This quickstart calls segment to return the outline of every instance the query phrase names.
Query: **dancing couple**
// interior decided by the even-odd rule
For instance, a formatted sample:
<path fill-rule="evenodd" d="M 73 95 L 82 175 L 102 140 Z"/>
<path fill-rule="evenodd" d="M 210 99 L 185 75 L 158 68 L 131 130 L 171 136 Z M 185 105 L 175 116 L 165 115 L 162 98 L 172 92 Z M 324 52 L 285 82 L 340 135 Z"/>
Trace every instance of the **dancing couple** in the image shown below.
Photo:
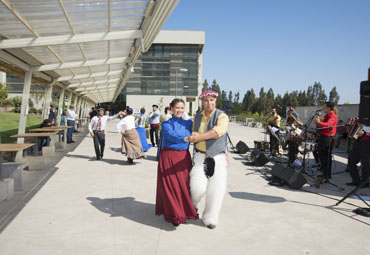
<path fill-rule="evenodd" d="M 184 120 L 182 117 L 184 113 L 185 103 L 182 99 L 174 99 L 170 104 L 173 114 L 172 118 L 162 123 L 163 147 L 159 156 L 157 182 L 156 205 L 155 213 L 159 215 L 163 214 L 166 221 L 171 223 L 175 226 L 185 222 L 189 219 L 198 219 L 198 210 L 202 197 L 206 195 L 205 208 L 203 212 L 202 219 L 203 223 L 210 229 L 214 229 L 218 223 L 219 214 L 221 209 L 222 203 L 226 188 L 228 161 L 226 149 L 227 149 L 226 134 L 229 120 L 226 114 L 216 108 L 217 92 L 208 90 L 202 93 L 199 98 L 201 99 L 204 110 L 196 114 L 194 121 L 190 120 Z M 190 142 L 194 144 L 193 162 L 189 150 L 189 149 Z"/>

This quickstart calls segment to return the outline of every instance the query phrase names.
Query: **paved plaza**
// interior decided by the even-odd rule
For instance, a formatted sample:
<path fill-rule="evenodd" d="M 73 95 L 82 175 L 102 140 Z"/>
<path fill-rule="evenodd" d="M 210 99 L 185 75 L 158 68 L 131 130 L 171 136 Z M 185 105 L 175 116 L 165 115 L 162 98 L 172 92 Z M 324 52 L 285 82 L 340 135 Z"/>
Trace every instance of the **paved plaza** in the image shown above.
<path fill-rule="evenodd" d="M 261 254 L 370 254 L 370 218 L 356 215 L 351 211 L 358 206 L 365 207 L 362 201 L 350 198 L 338 206 L 333 205 L 350 190 L 344 183 L 350 181 L 349 173 L 333 174 L 333 183 L 345 188 L 344 192 L 331 184 L 324 184 L 319 188 L 305 186 L 299 190 L 293 190 L 286 187 L 269 186 L 264 173 L 269 173 L 269 167 L 255 167 L 239 154 L 230 153 L 230 165 L 227 190 L 222 208 L 219 225 L 213 230 L 206 228 L 201 221 L 191 221 L 176 228 L 164 221 L 163 216 L 154 215 L 156 185 L 157 163 L 155 159 L 156 148 L 150 149 L 145 160 L 136 160 L 134 165 L 126 164 L 126 158 L 120 152 L 120 136 L 115 131 L 116 120 L 109 123 L 106 132 L 106 145 L 105 156 L 102 161 L 94 160 L 93 140 L 81 131 L 79 142 L 66 156 L 55 159 L 48 176 L 41 177 L 39 172 L 34 178 L 44 178 L 37 190 L 21 193 L 28 198 L 15 197 L 20 211 L 0 233 L 0 255 L 21 254 L 53 255 L 64 254 L 100 254 L 104 255 L 119 254 Z M 265 139 L 261 129 L 247 127 L 231 123 L 230 128 L 230 138 L 235 143 L 240 140 L 245 141 L 249 147 L 253 147 L 253 141 Z M 338 150 L 335 157 L 334 173 L 342 172 L 345 168 L 346 154 Z M 363 189 L 360 193 L 369 196 L 369 190 Z"/>

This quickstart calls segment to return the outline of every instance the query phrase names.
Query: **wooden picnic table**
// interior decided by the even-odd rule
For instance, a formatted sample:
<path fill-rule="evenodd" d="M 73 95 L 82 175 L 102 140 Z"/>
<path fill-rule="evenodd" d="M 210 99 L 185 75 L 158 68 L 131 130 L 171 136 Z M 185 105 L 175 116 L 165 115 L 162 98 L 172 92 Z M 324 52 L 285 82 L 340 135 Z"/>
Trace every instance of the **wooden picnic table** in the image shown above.
<path fill-rule="evenodd" d="M 38 132 L 51 132 L 60 131 L 64 131 L 64 129 L 62 128 L 57 128 L 43 127 L 45 128 L 40 128 L 32 129 L 29 131 Z"/>
<path fill-rule="evenodd" d="M 53 132 L 34 133 L 29 133 L 17 134 L 9 137 L 16 138 L 26 138 L 28 137 L 35 138 L 36 142 L 35 143 L 36 148 L 35 151 L 35 156 L 38 156 L 38 151 L 39 139 L 42 137 L 49 137 L 57 134 L 57 131 L 55 131 Z M 49 146 L 49 139 L 47 139 L 47 146 Z"/>
<path fill-rule="evenodd" d="M 23 150 L 28 148 L 34 145 L 35 144 L 29 143 L 25 143 L 27 144 L 0 144 L 0 180 L 4 179 L 3 178 L 2 170 L 3 168 L 3 164 L 2 153 L 5 152 L 14 152 L 23 151 Z"/>

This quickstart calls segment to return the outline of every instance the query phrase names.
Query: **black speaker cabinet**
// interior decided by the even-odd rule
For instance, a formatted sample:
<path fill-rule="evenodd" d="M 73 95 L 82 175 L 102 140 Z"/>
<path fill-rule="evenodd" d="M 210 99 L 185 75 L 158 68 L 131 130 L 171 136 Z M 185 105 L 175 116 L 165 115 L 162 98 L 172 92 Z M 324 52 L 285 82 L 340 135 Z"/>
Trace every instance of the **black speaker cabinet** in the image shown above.
<path fill-rule="evenodd" d="M 239 154 L 244 154 L 248 152 L 249 151 L 249 147 L 242 141 L 239 141 L 236 145 L 236 152 Z"/>
<path fill-rule="evenodd" d="M 369 126 L 370 124 L 370 94 L 368 95 L 362 95 L 360 96 L 359 115 L 359 123 L 364 124 L 362 125 Z"/>
<path fill-rule="evenodd" d="M 279 164 L 275 164 L 273 167 L 271 172 L 272 176 L 276 177 L 284 181 L 290 188 L 295 189 L 299 189 L 307 182 L 304 176 L 299 172 L 294 169 L 289 167 L 285 167 Z"/>
<path fill-rule="evenodd" d="M 360 84 L 360 95 L 370 95 L 370 82 L 369 80 L 367 81 L 362 81 Z"/>
<path fill-rule="evenodd" d="M 265 154 L 259 150 L 253 150 L 250 157 L 251 157 L 251 161 L 257 166 L 263 166 L 269 162 L 269 160 Z"/>

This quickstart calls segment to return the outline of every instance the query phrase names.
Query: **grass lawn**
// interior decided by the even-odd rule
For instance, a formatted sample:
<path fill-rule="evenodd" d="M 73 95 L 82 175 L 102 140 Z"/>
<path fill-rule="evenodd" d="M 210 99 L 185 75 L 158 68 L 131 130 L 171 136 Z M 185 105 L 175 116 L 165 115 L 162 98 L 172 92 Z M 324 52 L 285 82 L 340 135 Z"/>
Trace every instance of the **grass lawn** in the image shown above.
<path fill-rule="evenodd" d="M 16 141 L 16 139 L 14 138 L 10 138 L 11 135 L 17 134 L 20 114 L 18 113 L 4 112 L 0 112 L 0 129 L 1 143 L 11 143 Z M 39 126 L 41 122 L 41 115 L 37 115 L 29 114 L 27 117 L 27 121 L 26 132 L 29 132 L 29 129 L 35 128 L 39 127 Z"/>

